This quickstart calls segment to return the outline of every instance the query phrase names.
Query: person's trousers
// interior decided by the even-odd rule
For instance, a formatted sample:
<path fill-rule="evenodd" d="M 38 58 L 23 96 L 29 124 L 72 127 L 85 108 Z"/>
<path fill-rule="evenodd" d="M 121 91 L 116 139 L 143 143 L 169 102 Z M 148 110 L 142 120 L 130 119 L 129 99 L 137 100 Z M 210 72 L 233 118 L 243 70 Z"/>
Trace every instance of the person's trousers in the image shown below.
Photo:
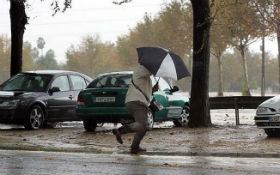
<path fill-rule="evenodd" d="M 132 114 L 135 120 L 135 122 L 123 126 L 119 128 L 119 132 L 122 134 L 128 133 L 135 132 L 135 135 L 132 143 L 131 148 L 139 148 L 140 143 L 144 136 L 147 130 L 147 124 L 148 126 L 147 119 L 147 115 L 149 111 L 148 107 L 143 103 L 139 101 L 134 101 L 126 103 L 126 107 L 127 107 L 129 113 Z"/>

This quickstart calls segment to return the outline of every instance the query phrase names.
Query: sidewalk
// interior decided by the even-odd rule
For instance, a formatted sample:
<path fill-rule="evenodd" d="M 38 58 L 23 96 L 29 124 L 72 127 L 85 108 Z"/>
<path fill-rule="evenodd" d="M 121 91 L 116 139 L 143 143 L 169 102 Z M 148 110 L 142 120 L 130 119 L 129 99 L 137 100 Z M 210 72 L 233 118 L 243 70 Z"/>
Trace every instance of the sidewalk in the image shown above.
<path fill-rule="evenodd" d="M 163 126 L 156 126 L 156 128 L 148 132 L 142 142 L 141 146 L 147 148 L 148 152 L 144 154 L 153 155 L 196 156 L 211 156 L 234 157 L 280 157 L 280 139 L 273 139 L 267 138 L 263 130 L 257 128 L 253 125 L 229 126 L 218 126 L 210 128 L 176 128 L 171 124 Z M 91 133 L 85 132 L 81 124 L 72 127 L 60 127 L 53 129 L 43 129 L 36 131 L 27 131 L 21 128 L 13 129 L 0 129 L 0 149 L 16 149 L 29 150 L 73 152 L 115 153 L 129 153 L 129 148 L 133 138 L 133 134 L 129 134 L 123 135 L 124 145 L 118 144 L 114 136 L 111 132 L 113 125 L 97 128 L 96 133 Z"/>

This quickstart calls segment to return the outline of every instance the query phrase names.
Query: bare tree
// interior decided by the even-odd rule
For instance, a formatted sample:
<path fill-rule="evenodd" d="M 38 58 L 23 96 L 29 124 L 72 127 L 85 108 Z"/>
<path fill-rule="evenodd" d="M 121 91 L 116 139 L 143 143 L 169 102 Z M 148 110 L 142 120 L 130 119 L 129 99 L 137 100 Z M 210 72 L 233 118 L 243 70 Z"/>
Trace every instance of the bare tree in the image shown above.
<path fill-rule="evenodd" d="M 22 55 L 23 41 L 23 37 L 25 29 L 25 25 L 28 24 L 28 18 L 25 11 L 26 9 L 26 0 L 10 0 L 10 11 L 11 31 L 11 60 L 10 75 L 12 76 L 22 71 Z M 51 7 L 52 7 L 54 11 L 53 15 L 57 13 L 57 12 L 61 10 L 59 5 L 58 0 L 52 0 Z M 71 7 L 71 4 L 72 0 L 64 0 L 62 12 L 64 12 L 66 9 Z"/>
<path fill-rule="evenodd" d="M 261 29 L 262 28 L 262 24 L 259 19 L 258 14 L 251 4 L 252 0 L 244 0 L 240 1 L 234 0 L 218 0 L 215 2 L 220 4 L 220 12 L 224 20 L 224 25 L 227 29 L 230 34 L 230 44 L 237 49 L 240 53 L 243 68 L 243 72 L 244 86 L 242 90 L 243 95 L 251 95 L 250 91 L 248 74 L 248 70 L 246 53 L 250 44 L 254 43 L 263 33 Z"/>
<path fill-rule="evenodd" d="M 271 34 L 276 34 L 277 41 L 278 47 L 278 90 L 280 93 L 280 7 L 280 1 L 278 0 L 252 0 L 253 2 L 253 4 L 256 8 L 258 12 L 259 12 L 266 30 L 264 32 L 264 36 Z"/>
<path fill-rule="evenodd" d="M 209 37 L 211 22 L 210 11 L 209 0 L 191 0 L 192 5 L 193 9 L 193 63 L 192 82 L 191 93 L 191 99 L 190 103 L 191 103 L 190 118 L 189 127 L 206 127 L 212 125 L 211 120 L 210 114 L 209 97 L 209 64 L 210 56 Z"/>
<path fill-rule="evenodd" d="M 10 11 L 11 31 L 11 60 L 10 75 L 12 76 L 22 71 L 22 54 L 23 42 L 23 38 L 25 27 L 26 23 L 27 25 L 28 18 L 25 12 L 25 1 L 21 0 L 10 0 Z"/>

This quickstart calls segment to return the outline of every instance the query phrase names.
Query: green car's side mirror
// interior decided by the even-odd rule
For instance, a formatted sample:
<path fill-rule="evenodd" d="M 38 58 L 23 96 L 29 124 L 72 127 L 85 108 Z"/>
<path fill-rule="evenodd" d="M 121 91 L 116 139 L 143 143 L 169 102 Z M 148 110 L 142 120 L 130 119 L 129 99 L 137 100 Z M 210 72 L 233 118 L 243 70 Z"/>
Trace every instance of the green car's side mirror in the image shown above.
<path fill-rule="evenodd" d="M 170 88 L 170 93 L 176 92 L 180 90 L 179 89 L 178 86 L 174 86 L 171 90 Z"/>

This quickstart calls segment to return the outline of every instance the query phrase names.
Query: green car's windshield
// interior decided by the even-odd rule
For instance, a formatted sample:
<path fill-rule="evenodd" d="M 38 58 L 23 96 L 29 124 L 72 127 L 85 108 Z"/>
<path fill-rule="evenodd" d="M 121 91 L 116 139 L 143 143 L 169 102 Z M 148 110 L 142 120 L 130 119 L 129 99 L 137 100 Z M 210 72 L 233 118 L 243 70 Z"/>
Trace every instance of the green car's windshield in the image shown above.
<path fill-rule="evenodd" d="M 96 79 L 92 82 L 89 84 L 88 88 L 95 88 L 112 87 L 128 87 L 128 86 L 131 81 L 131 79 L 132 75 L 128 75 L 126 74 L 124 75 L 120 74 L 117 74 L 113 75 L 108 75 L 102 76 Z"/>
<path fill-rule="evenodd" d="M 23 91 L 36 92 L 40 92 L 45 91 L 46 88 L 52 77 L 51 75 L 47 75 L 31 74 L 18 74 L 5 82 L 5 83 L 0 86 L 0 90 L 7 91 Z"/>

